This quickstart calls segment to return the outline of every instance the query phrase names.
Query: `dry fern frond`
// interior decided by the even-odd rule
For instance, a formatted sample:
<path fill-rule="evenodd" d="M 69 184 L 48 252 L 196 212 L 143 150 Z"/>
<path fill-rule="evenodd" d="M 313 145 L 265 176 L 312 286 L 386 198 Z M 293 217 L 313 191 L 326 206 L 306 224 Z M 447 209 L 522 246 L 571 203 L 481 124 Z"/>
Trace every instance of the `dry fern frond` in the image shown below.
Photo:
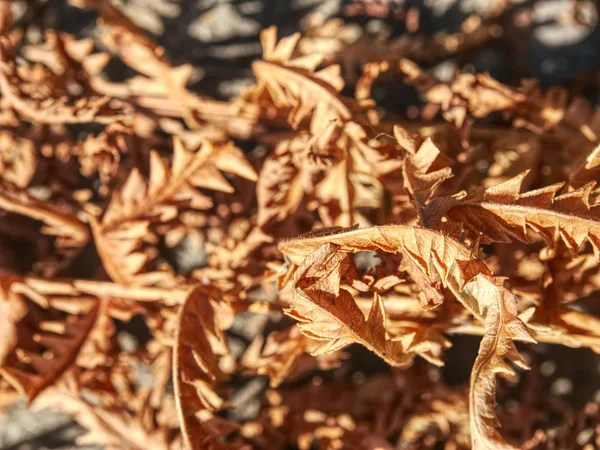
<path fill-rule="evenodd" d="M 201 286 L 191 290 L 179 313 L 177 337 L 173 358 L 175 394 L 177 402 L 177 410 L 182 428 L 182 435 L 187 447 L 193 449 L 220 449 L 243 448 L 243 446 L 224 443 L 220 439 L 238 428 L 234 424 L 212 415 L 224 406 L 223 400 L 214 390 L 215 383 L 227 378 L 219 366 L 218 357 L 227 356 L 229 352 L 223 331 L 231 326 L 231 317 L 226 304 Z"/>
<path fill-rule="evenodd" d="M 505 443 L 497 429 L 497 421 L 494 408 L 494 400 L 496 383 L 495 378 L 497 374 L 509 378 L 517 375 L 507 360 L 514 364 L 522 369 L 527 369 L 528 365 L 518 352 L 513 340 L 520 340 L 530 342 L 535 342 L 527 328 L 517 316 L 516 299 L 507 289 L 499 289 L 496 281 L 488 277 L 480 277 L 472 293 L 477 298 L 484 299 L 487 303 L 486 307 L 485 324 L 486 330 L 481 342 L 478 355 L 474 365 L 470 381 L 469 402 L 472 443 L 473 448 L 514 448 Z"/>
<path fill-rule="evenodd" d="M 109 449 L 138 450 L 149 448 L 176 450 L 185 448 L 177 431 L 178 425 L 176 418 L 175 399 L 167 386 L 171 372 L 170 361 L 170 349 L 149 348 L 138 353 L 137 357 L 124 353 L 115 354 L 105 363 L 111 367 L 102 366 L 91 373 L 85 370 L 72 372 L 59 383 L 39 396 L 33 405 L 37 409 L 50 408 L 72 414 L 77 422 L 86 428 L 87 432 L 77 437 L 77 445 L 104 445 Z M 149 386 L 135 365 L 143 362 L 148 364 L 152 370 L 152 382 Z M 99 379 L 89 375 L 101 375 Z"/>
<path fill-rule="evenodd" d="M 532 242 L 535 235 L 539 235 L 549 247 L 554 247 L 561 241 L 575 256 L 584 242 L 589 240 L 598 258 L 600 255 L 600 224 L 597 206 L 590 201 L 590 193 L 594 187 L 592 183 L 573 191 L 557 195 L 563 184 L 558 184 L 520 194 L 521 185 L 527 171 L 505 182 L 487 189 L 482 195 L 466 198 L 448 210 L 446 214 L 449 219 L 461 223 L 467 228 L 480 235 L 485 242 L 510 242 L 515 239 L 525 242 Z"/>
<path fill-rule="evenodd" d="M 527 328 L 517 316 L 516 301 L 514 296 L 490 275 L 489 269 L 462 244 L 438 232 L 413 227 L 396 225 L 376 227 L 344 232 L 335 231 L 330 234 L 314 237 L 308 236 L 288 241 L 281 245 L 281 249 L 292 262 L 298 264 L 306 258 L 310 261 L 310 255 L 324 245 L 336 245 L 343 251 L 349 252 L 377 250 L 393 253 L 401 252 L 413 261 L 422 273 L 430 279 L 437 276 L 462 304 L 477 318 L 485 322 L 485 331 L 473 369 L 469 394 L 472 442 L 478 448 L 494 448 L 505 444 L 493 425 L 495 418 L 492 406 L 495 389 L 495 374 L 510 376 L 515 373 L 505 360 L 509 360 L 522 368 L 528 367 L 517 351 L 513 340 L 535 342 Z M 310 326 L 317 329 L 322 336 L 337 338 L 335 330 L 315 323 Z M 393 356 L 386 353 L 384 349 L 369 347 L 386 360 L 394 361 Z M 338 265 L 331 264 L 329 275 L 335 280 L 336 272 L 345 273 Z M 294 283 L 297 289 L 303 278 L 299 276 Z M 310 283 L 310 273 L 305 273 L 305 279 Z M 311 298 L 313 302 L 320 301 L 318 297 Z M 354 338 L 360 343 L 364 340 Z M 308 333 L 315 334 L 310 328 Z"/>
<path fill-rule="evenodd" d="M 440 344 L 432 340 L 423 339 L 423 335 L 416 333 L 402 335 L 391 338 L 386 335 L 386 316 L 381 297 L 378 293 L 374 294 L 373 302 L 366 318 L 348 290 L 340 287 L 344 275 L 350 268 L 350 259 L 348 254 L 339 251 L 339 246 L 332 244 L 325 244 L 307 256 L 294 275 L 294 284 L 296 295 L 291 307 L 286 313 L 299 322 L 299 328 L 305 335 L 322 343 L 311 350 L 311 354 L 318 355 L 338 350 L 350 344 L 358 342 L 382 357 L 385 361 L 394 366 L 405 366 L 411 363 L 414 357 L 418 354 L 431 361 L 439 362 L 439 355 L 446 342 Z"/>
<path fill-rule="evenodd" d="M 21 75 L 26 73 L 26 69 L 19 71 L 13 52 L 12 46 L 4 37 L 0 42 L 0 91 L 4 97 L 16 111 L 29 121 L 48 124 L 83 123 L 94 123 L 107 124 L 125 120 L 123 112 L 123 102 L 110 106 L 116 102 L 104 96 L 93 96 L 70 99 L 65 96 L 61 97 L 51 97 L 52 85 L 45 86 L 42 90 L 39 85 L 35 88 L 37 92 L 30 94 L 22 91 L 21 87 L 27 84 Z"/>
<path fill-rule="evenodd" d="M 264 226 L 274 219 L 280 221 L 291 214 L 297 211 L 304 197 L 306 188 L 312 179 L 309 169 L 295 162 L 293 153 L 286 149 L 292 147 L 298 140 L 294 141 L 280 143 L 275 152 L 267 157 L 262 166 L 256 188 L 256 193 L 258 205 L 258 215 L 257 220 L 259 226 Z"/>
<path fill-rule="evenodd" d="M 452 170 L 449 166 L 447 157 L 443 155 L 430 138 L 424 140 L 416 136 L 412 136 L 404 129 L 400 127 L 394 127 L 394 134 L 400 146 L 406 153 L 402 165 L 402 171 L 404 186 L 411 196 L 416 204 L 420 222 L 427 227 L 433 227 L 438 225 L 439 211 L 445 211 L 464 197 L 464 192 L 450 197 L 435 198 L 434 193 L 437 187 L 453 176 Z"/>
<path fill-rule="evenodd" d="M 260 104 L 263 93 L 268 94 L 272 103 L 279 108 L 290 108 L 288 121 L 295 130 L 306 117 L 312 114 L 311 127 L 311 132 L 315 134 L 321 131 L 330 121 L 338 119 L 347 120 L 351 118 L 350 110 L 338 97 L 338 93 L 344 85 L 339 66 L 333 65 L 319 71 L 315 71 L 322 60 L 321 56 L 317 54 L 298 58 L 292 58 L 296 46 L 300 38 L 300 33 L 281 39 L 277 44 L 276 39 L 276 27 L 271 27 L 261 32 L 261 40 L 263 47 L 263 60 L 253 63 L 253 70 L 259 82 L 258 86 L 247 93 L 246 98 L 256 101 Z"/>
<path fill-rule="evenodd" d="M 167 167 L 158 153 L 152 152 L 150 156 L 150 176 L 147 182 L 138 170 L 134 169 L 121 189 L 114 193 L 100 223 L 94 218 L 90 218 L 95 241 L 107 272 L 112 279 L 122 284 L 154 284 L 170 276 L 168 272 L 159 272 L 137 275 L 152 256 L 140 251 L 142 242 L 155 242 L 151 230 L 152 225 L 176 220 L 181 209 L 206 210 L 212 206 L 211 199 L 197 190 L 200 188 L 213 189 L 231 193 L 233 188 L 219 170 L 239 175 L 251 180 L 256 180 L 256 174 L 243 155 L 232 143 L 222 144 L 205 143 L 200 150 L 194 153 L 184 148 L 182 142 L 175 138 L 173 150 L 173 163 L 171 168 Z"/>
<path fill-rule="evenodd" d="M 268 375 L 271 388 L 277 388 L 285 381 L 289 381 L 302 376 L 316 368 L 324 369 L 330 369 L 337 366 L 342 353 L 327 355 L 321 358 L 308 358 L 307 353 L 312 353 L 312 349 L 321 346 L 319 342 L 311 339 L 301 332 L 299 326 L 295 325 L 285 330 L 269 334 L 266 341 L 261 337 L 255 339 L 244 354 L 240 362 L 245 368 L 261 375 Z"/>
<path fill-rule="evenodd" d="M 55 246 L 66 260 L 68 262 L 77 255 L 88 242 L 90 235 L 88 228 L 76 215 L 64 208 L 60 208 L 32 197 L 25 192 L 6 182 L 0 182 L 0 209 L 9 212 L 26 216 L 45 223 L 41 230 L 43 234 L 56 237 Z"/>
<path fill-rule="evenodd" d="M 448 163 L 434 164 L 440 157 L 440 150 L 429 139 L 420 144 L 397 127 L 396 135 L 400 144 L 410 155 L 404 159 L 404 184 L 415 200 L 421 221 L 425 226 L 436 227 L 443 216 L 479 236 L 483 242 L 509 243 L 514 239 L 531 243 L 539 235 L 549 247 L 553 248 L 560 242 L 566 245 L 572 255 L 576 255 L 584 242 L 589 241 L 598 256 L 600 224 L 596 206 L 590 196 L 595 186 L 593 182 L 571 191 L 558 195 L 565 183 L 560 183 L 521 194 L 521 187 L 529 171 L 523 172 L 503 182 L 467 195 L 464 191 L 451 196 L 435 196 L 435 189 L 453 175 Z"/>
<path fill-rule="evenodd" d="M 0 329 L 15 332 L 13 340 L 7 335 L 0 348 L 0 373 L 18 390 L 32 400 L 47 387 L 57 382 L 60 377 L 75 365 L 86 368 L 94 368 L 106 361 L 106 355 L 102 355 L 105 340 L 110 338 L 114 332 L 112 317 L 129 321 L 133 315 L 146 312 L 135 303 L 163 303 L 167 305 L 183 303 L 187 289 L 168 289 L 137 287 L 127 287 L 112 283 L 84 280 L 51 281 L 32 277 L 23 277 L 3 271 L 1 275 L 2 297 L 0 301 Z"/>
<path fill-rule="evenodd" d="M 78 423 L 87 429 L 87 433 L 77 438 L 77 445 L 105 445 L 107 449 L 122 450 L 142 450 L 150 448 L 160 450 L 173 450 L 181 447 L 174 443 L 169 442 L 167 427 L 157 426 L 155 430 L 147 426 L 150 418 L 155 420 L 152 409 L 147 403 L 140 411 L 129 412 L 119 405 L 111 407 L 105 407 L 87 403 L 78 392 L 68 392 L 58 389 L 52 389 L 38 398 L 35 403 L 35 408 L 53 408 L 73 415 Z"/>
<path fill-rule="evenodd" d="M 19 277 L 3 272 L 2 277 L 2 299 L 3 309 L 1 328 L 15 331 L 16 340 L 3 343 L 0 373 L 12 386 L 31 401 L 45 388 L 56 382 L 75 361 L 80 350 L 96 322 L 99 304 L 96 298 L 73 297 L 65 301 L 61 298 L 51 299 L 31 288 Z"/>
<path fill-rule="evenodd" d="M 386 29 L 372 35 L 352 24 L 347 24 L 337 18 L 325 21 L 317 14 L 308 19 L 299 44 L 299 51 L 305 55 L 320 53 L 324 55 L 328 61 L 340 64 L 344 71 L 344 76 L 347 80 L 354 81 L 358 78 L 356 67 L 383 60 L 393 66 L 399 62 L 401 58 L 407 58 L 422 63 L 429 63 L 475 49 L 498 37 L 502 27 L 493 21 L 482 21 L 481 17 L 474 15 L 467 17 L 460 26 L 460 31 L 455 33 L 441 31 L 429 36 L 424 36 L 417 33 L 390 39 L 390 32 Z"/>
<path fill-rule="evenodd" d="M 77 441 L 117 450 L 284 449 L 340 449 L 467 450 L 589 448 L 599 445 L 597 404 L 577 409 L 599 389 L 585 377 L 598 365 L 589 355 L 576 356 L 578 364 L 563 364 L 578 351 L 600 352 L 600 187 L 600 112 L 590 102 L 598 88 L 597 70 L 544 90 L 566 74 L 562 60 L 530 58 L 533 38 L 542 42 L 553 21 L 570 26 L 589 48 L 597 15 L 589 1 L 576 1 L 558 17 L 536 2 L 495 1 L 493 5 L 391 5 L 384 1 L 357 1 L 340 9 L 347 19 L 310 20 L 302 38 L 298 32 L 279 39 L 274 25 L 261 32 L 262 57 L 249 63 L 257 45 L 250 34 L 268 14 L 260 1 L 177 6 L 175 0 L 160 0 L 146 15 L 139 6 L 149 1 L 69 0 L 83 12 L 55 2 L 0 1 L 0 412 L 5 413 L 19 396 L 70 414 L 88 431 Z M 156 39 L 141 25 L 160 8 L 169 17 L 168 32 Z M 456 30 L 439 32 L 435 27 L 464 13 L 464 8 L 476 10 Z M 525 79 L 536 59 L 545 60 L 540 79 Z M 209 92 L 242 92 L 226 102 L 204 96 Z M 280 7 L 305 10 L 309 2 L 284 2 Z M 194 47 L 192 37 L 220 42 Z M 516 341 L 549 345 L 516 347 Z M 472 73 L 483 67 L 498 75 Z M 406 58 L 427 64 L 426 71 Z"/>
<path fill-rule="evenodd" d="M 558 129 L 568 134 L 570 138 L 583 138 L 589 142 L 597 143 L 598 114 L 592 114 L 589 106 L 580 98 L 569 99 L 567 91 L 561 87 L 553 87 L 543 94 L 536 80 L 525 80 L 518 90 L 499 82 L 487 74 L 460 73 L 451 83 L 440 83 L 434 76 L 421 70 L 416 64 L 407 59 L 402 59 L 398 65 L 399 70 L 407 77 L 408 82 L 414 85 L 425 94 L 429 102 L 439 107 L 445 119 L 460 128 L 464 125 L 467 117 L 482 118 L 494 112 L 503 112 L 514 119 L 514 124 L 518 127 L 524 127 L 540 134 Z"/>
<path fill-rule="evenodd" d="M 96 10 L 99 14 L 103 22 L 115 26 L 125 29 L 127 32 L 132 34 L 138 41 L 142 42 L 145 46 L 156 49 L 157 47 L 156 43 L 152 40 L 144 30 L 137 26 L 123 13 L 117 8 L 112 5 L 109 1 L 103 0 L 68 0 L 74 6 L 82 8 L 90 8 Z"/>

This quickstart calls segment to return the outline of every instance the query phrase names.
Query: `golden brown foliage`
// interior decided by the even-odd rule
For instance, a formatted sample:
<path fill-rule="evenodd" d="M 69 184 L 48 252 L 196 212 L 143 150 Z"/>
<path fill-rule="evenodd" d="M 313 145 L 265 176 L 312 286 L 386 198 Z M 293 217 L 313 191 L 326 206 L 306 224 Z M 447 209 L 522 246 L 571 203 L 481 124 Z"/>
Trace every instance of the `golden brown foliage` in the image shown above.
<path fill-rule="evenodd" d="M 279 38 L 275 26 L 261 31 L 262 57 L 251 64 L 256 83 L 226 103 L 203 97 L 188 88 L 195 68 L 191 64 L 173 65 L 160 45 L 108 0 L 71 0 L 72 5 L 97 11 L 94 38 L 80 39 L 54 29 L 33 40 L 24 23 L 13 24 L 9 2 L 0 3 L 0 411 L 23 395 L 36 407 L 66 410 L 88 431 L 77 442 L 127 450 L 161 449 L 430 449 L 443 442 L 446 449 L 571 448 L 574 441 L 600 445 L 598 404 L 588 403 L 583 412 L 555 401 L 539 379 L 541 367 L 529 351 L 539 342 L 600 351 L 600 320 L 597 316 L 600 287 L 600 197 L 597 185 L 600 163 L 600 114 L 561 86 L 544 91 L 531 79 L 513 87 L 484 74 L 457 71 L 447 83 L 418 66 L 465 55 L 502 35 L 504 24 L 525 19 L 502 1 L 483 16 L 469 16 L 459 32 L 396 38 L 359 32 L 342 20 L 308 21 L 305 32 Z M 379 84 L 417 88 L 426 103 L 402 111 L 376 99 Z M 414 10 L 394 12 L 381 1 L 348 7 L 348 13 L 401 16 L 411 34 L 420 26 Z M 476 355 L 454 361 L 446 355 L 458 335 L 481 337 Z M 470 380 L 457 387 L 445 381 L 443 366 L 469 366 Z M 562 422 L 552 429 L 550 411 L 560 411 Z M 108 65 L 116 59 L 124 70 L 118 77 Z M 520 420 L 509 418 L 510 401 Z M 510 390 L 525 383 L 522 394 Z"/>

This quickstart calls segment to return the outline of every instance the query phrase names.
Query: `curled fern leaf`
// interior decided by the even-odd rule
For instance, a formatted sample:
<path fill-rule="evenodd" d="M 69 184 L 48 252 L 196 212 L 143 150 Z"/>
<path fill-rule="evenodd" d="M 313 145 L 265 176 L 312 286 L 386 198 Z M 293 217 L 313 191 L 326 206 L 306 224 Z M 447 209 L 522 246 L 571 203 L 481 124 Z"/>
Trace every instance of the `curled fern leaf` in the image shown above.
<path fill-rule="evenodd" d="M 505 359 L 521 367 L 526 368 L 513 343 L 514 339 L 535 342 L 527 328 L 517 316 L 516 299 L 498 280 L 494 279 L 485 264 L 475 256 L 471 250 L 459 242 L 439 232 L 410 226 L 390 225 L 349 231 L 335 230 L 331 233 L 303 237 L 285 242 L 280 247 L 293 264 L 301 264 L 294 284 L 298 290 L 304 284 L 328 287 L 327 283 L 320 282 L 310 270 L 312 258 L 331 246 L 350 252 L 380 250 L 391 253 L 401 253 L 412 260 L 423 275 L 430 278 L 436 276 L 473 315 L 485 323 L 486 329 L 472 373 L 469 397 L 472 429 L 472 441 L 474 448 L 510 448 L 501 438 L 495 427 L 495 415 L 491 406 L 495 392 L 495 374 L 509 376 L 514 373 Z M 314 329 L 319 330 L 317 337 L 332 339 L 332 346 L 338 348 L 351 342 L 362 343 L 386 360 L 395 361 L 388 353 L 381 329 L 381 314 L 372 312 L 372 333 L 345 334 L 341 340 L 336 327 L 331 327 L 327 323 L 319 324 L 313 315 L 295 317 L 310 323 L 307 332 L 314 336 Z M 338 308 L 336 320 L 359 327 L 361 315 L 351 315 L 345 320 L 345 315 L 352 311 L 351 304 L 328 298 L 326 288 L 324 294 L 318 290 L 310 297 L 313 303 L 325 306 L 331 314 L 332 308 Z M 325 260 L 312 270 L 322 271 L 331 284 L 330 291 L 342 293 L 337 280 L 344 272 L 343 267 Z M 370 325 L 363 325 L 368 331 Z"/>

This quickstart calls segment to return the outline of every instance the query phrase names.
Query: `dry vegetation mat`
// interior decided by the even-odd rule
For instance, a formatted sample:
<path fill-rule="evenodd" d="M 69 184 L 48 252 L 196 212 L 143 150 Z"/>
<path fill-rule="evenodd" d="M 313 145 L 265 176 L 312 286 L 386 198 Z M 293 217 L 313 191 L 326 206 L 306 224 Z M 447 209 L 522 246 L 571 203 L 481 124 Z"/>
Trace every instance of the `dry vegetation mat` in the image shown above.
<path fill-rule="evenodd" d="M 26 396 L 32 408 L 53 408 L 68 412 L 88 431 L 78 442 L 100 444 L 113 449 L 435 449 L 592 449 L 600 445 L 600 405 L 591 401 L 580 408 L 551 394 L 529 349 L 549 344 L 600 351 L 600 188 L 600 112 L 564 86 L 543 90 L 534 78 L 509 87 L 486 74 L 456 71 L 448 82 L 438 79 L 426 65 L 453 56 L 465 59 L 471 51 L 500 38 L 506 22 L 523 26 L 525 6 L 516 13 L 506 5 L 466 20 L 459 32 L 392 40 L 358 36 L 340 19 L 306 22 L 304 32 L 281 37 L 274 26 L 261 31 L 262 57 L 251 64 L 255 83 L 229 102 L 200 96 L 188 87 L 195 66 L 172 64 L 161 46 L 108 0 L 71 0 L 71 5 L 97 13 L 93 40 L 50 29 L 31 42 L 26 20 L 13 23 L 10 1 L 0 4 L 0 409 Z M 476 358 L 459 362 L 471 372 L 468 383 L 449 383 L 442 374 L 449 347 L 464 342 L 457 335 L 475 336 L 479 346 Z M 372 98 L 376 83 L 393 83 L 413 92 L 418 103 L 405 110 Z M 366 1 L 349 9 L 357 14 L 393 14 Z M 137 328 L 138 343 L 127 346 L 120 337 L 121 330 Z M 411 11 L 398 18 L 414 29 L 419 18 Z M 573 15 L 565 20 L 585 22 L 575 1 Z M 111 79 L 110 64 L 126 76 Z M 197 261 L 192 268 L 181 263 L 182 255 Z"/>

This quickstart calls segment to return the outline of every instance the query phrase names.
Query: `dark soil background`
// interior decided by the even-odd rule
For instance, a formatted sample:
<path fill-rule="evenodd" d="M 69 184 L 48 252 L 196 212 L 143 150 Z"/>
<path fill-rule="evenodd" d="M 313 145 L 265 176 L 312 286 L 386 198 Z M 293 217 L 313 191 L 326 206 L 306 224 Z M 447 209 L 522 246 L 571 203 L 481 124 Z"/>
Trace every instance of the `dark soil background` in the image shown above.
<path fill-rule="evenodd" d="M 338 0 L 119 0 L 114 2 L 138 24 L 150 32 L 166 50 L 174 64 L 191 63 L 197 67 L 193 87 L 199 93 L 226 100 L 252 82 L 250 63 L 262 53 L 258 37 L 260 30 L 270 25 L 277 25 L 281 36 L 299 30 L 308 15 L 317 12 L 326 17 L 343 17 L 372 32 L 389 27 L 392 37 L 407 33 L 405 25 L 391 14 L 387 17 L 347 16 L 353 2 Z M 580 1 L 588 13 L 589 27 L 558 20 L 561 13 L 568 12 L 573 3 L 569 0 L 547 0 L 543 1 L 513 0 L 521 8 L 533 7 L 532 23 L 521 36 L 506 36 L 469 54 L 467 60 L 445 60 L 432 67 L 441 79 L 449 77 L 456 68 L 479 72 L 486 71 L 501 81 L 515 85 L 524 77 L 538 77 L 544 87 L 564 84 L 597 105 L 600 98 L 600 31 L 596 10 L 590 2 Z M 543 388 L 573 405 L 579 406 L 594 398 L 600 400 L 600 357 L 589 350 L 562 348 L 541 344 L 533 348 L 522 348 L 530 361 L 539 368 Z M 68 415 L 45 411 L 30 413 L 22 403 L 0 419 L 0 450 L 53 449 L 72 448 L 75 439 L 82 431 Z M 440 30 L 458 31 L 463 20 L 473 13 L 486 10 L 496 0 L 434 0 L 382 2 L 393 12 L 416 8 L 419 12 L 419 33 L 431 35 Z M 40 33 L 45 27 L 65 31 L 80 37 L 93 36 L 96 17 L 95 12 L 73 8 L 64 0 L 41 1 L 29 33 Z M 477 352 L 479 338 L 454 337 L 453 346 L 446 354 L 443 375 L 448 383 L 458 385 L 466 383 Z M 412 89 L 397 84 L 390 86 L 378 86 L 374 93 L 376 99 L 383 99 L 386 107 L 400 110 L 416 97 Z M 134 324 L 122 330 L 119 337 L 123 345 L 140 338 L 139 328 Z M 379 367 L 368 352 L 353 351 L 359 363 Z M 116 78 L 128 75 L 124 66 L 110 66 L 110 75 Z M 182 255 L 180 263 L 185 273 L 186 256 Z M 241 323 L 241 327 L 251 328 L 252 323 Z M 14 2 L 17 14 L 20 2 Z"/>

